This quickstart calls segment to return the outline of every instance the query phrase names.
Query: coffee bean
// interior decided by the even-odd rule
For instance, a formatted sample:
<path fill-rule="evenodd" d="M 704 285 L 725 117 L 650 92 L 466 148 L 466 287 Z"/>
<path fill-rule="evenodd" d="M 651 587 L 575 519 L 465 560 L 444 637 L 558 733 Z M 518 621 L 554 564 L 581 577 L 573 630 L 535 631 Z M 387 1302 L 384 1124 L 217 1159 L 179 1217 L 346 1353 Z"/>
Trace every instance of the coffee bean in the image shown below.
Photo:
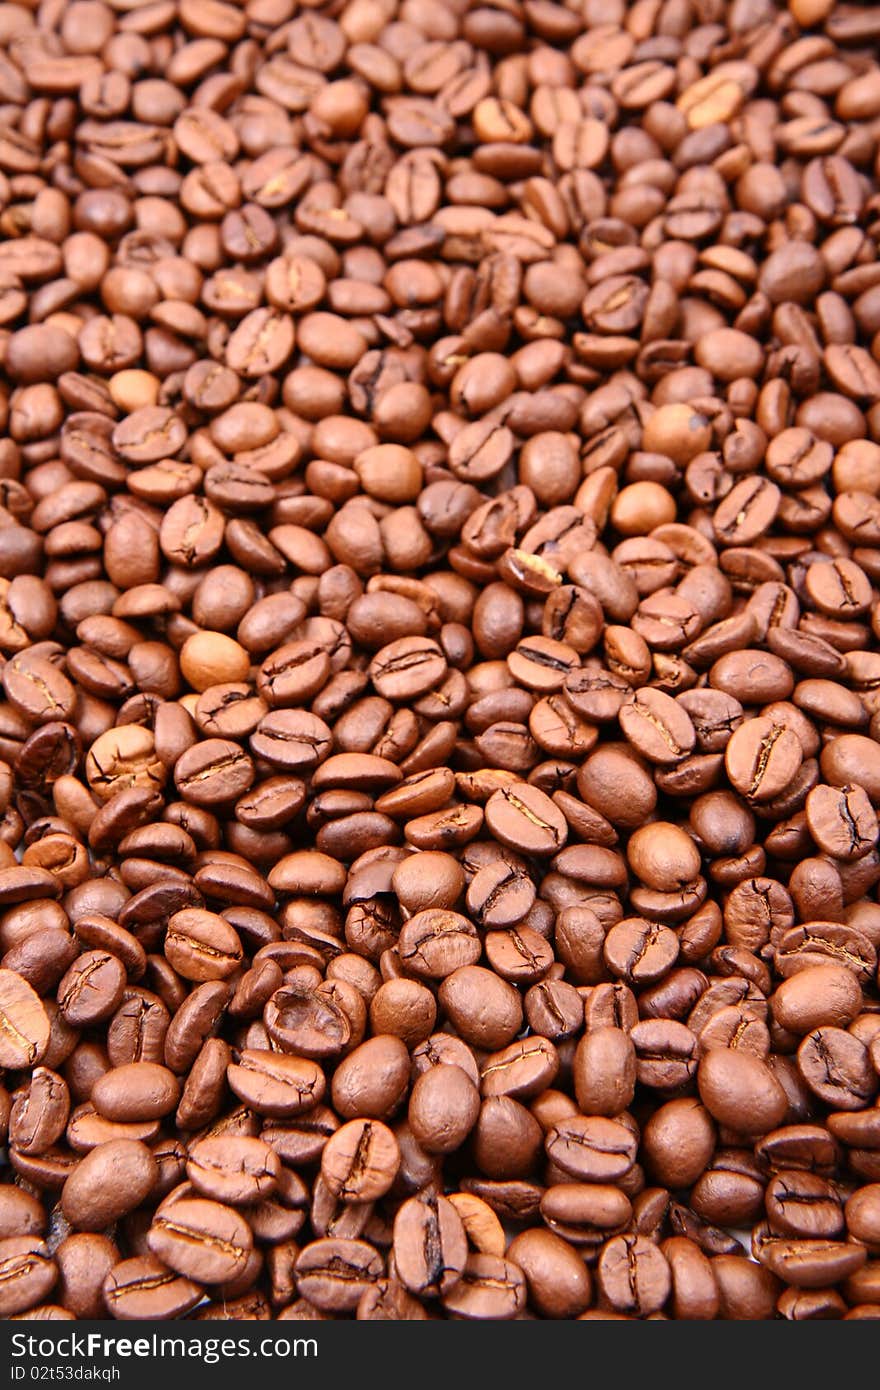
<path fill-rule="evenodd" d="M 235 930 L 221 917 L 200 909 L 192 908 L 175 913 L 169 918 L 164 945 L 165 956 L 183 978 L 199 982 L 227 978 L 238 969 L 242 958 L 241 943 Z"/>
<path fill-rule="evenodd" d="M 128 1320 L 141 1318 L 160 1319 L 181 1316 L 192 1308 L 202 1299 L 203 1293 L 201 1286 L 171 1270 L 152 1255 L 147 1254 L 123 1260 L 115 1264 L 105 1279 L 103 1291 L 107 1308 L 114 1317 Z"/>
<path fill-rule="evenodd" d="M 146 1144 L 124 1139 L 99 1144 L 83 1158 L 65 1182 L 61 1197 L 63 1214 L 76 1230 L 101 1231 L 140 1205 L 155 1187 L 158 1179 L 158 1167 Z"/>
<path fill-rule="evenodd" d="M 155 1063 L 140 1061 L 109 1069 L 99 1078 L 92 1089 L 91 1098 L 98 1112 L 106 1119 L 125 1122 L 157 1119 L 171 1112 L 177 1103 L 180 1088 L 170 1069 Z"/>
<path fill-rule="evenodd" d="M 353 1120 L 336 1131 L 324 1148 L 321 1159 L 321 1174 L 332 1193 L 346 1202 L 365 1202 L 375 1200 L 386 1193 L 394 1181 L 399 1163 L 399 1149 L 391 1131 L 380 1122 L 369 1120 Z"/>
<path fill-rule="evenodd" d="M 236 1095 L 260 1114 L 281 1118 L 295 1115 L 318 1103 L 323 1098 L 325 1083 L 321 1069 L 309 1061 L 281 1056 L 264 1049 L 245 1049 L 228 1070 L 229 1085 Z"/>
<path fill-rule="evenodd" d="M 474 1045 L 491 1048 L 505 1047 L 518 1031 L 522 1021 L 522 1009 L 518 993 L 513 987 L 483 967 L 468 965 L 459 968 L 446 977 L 439 989 L 440 1004 L 465 1040 Z"/>
<path fill-rule="evenodd" d="M 732 784 L 745 798 L 756 801 L 769 801 L 779 794 L 794 778 L 803 760 L 803 748 L 795 732 L 782 723 L 775 723 L 769 716 L 762 716 L 745 724 L 732 735 L 725 751 L 725 765 Z"/>
<path fill-rule="evenodd" d="M 698 1083 L 700 1096 L 713 1118 L 733 1129 L 748 1133 L 766 1132 L 780 1123 L 787 1109 L 785 1092 L 765 1063 L 745 1052 L 723 1048 L 712 1048 L 701 1060 L 698 1073 Z"/>
<path fill-rule="evenodd" d="M 348 1045 L 354 1031 L 352 1016 L 338 997 L 340 990 L 328 981 L 311 988 L 306 984 L 293 984 L 277 991 L 268 1001 L 263 1012 L 265 1025 L 271 1039 L 287 1049 L 305 1056 L 320 1058 L 336 1055 Z M 358 1004 L 360 997 L 356 991 L 349 1004 Z"/>
<path fill-rule="evenodd" d="M 843 1226 L 843 1212 L 832 1185 L 825 1179 L 809 1173 L 795 1171 L 780 1173 L 771 1179 L 766 1192 L 766 1206 L 769 1223 L 777 1233 L 804 1239 L 833 1238 L 841 1233 Z"/>
<path fill-rule="evenodd" d="M 254 779 L 253 762 L 240 747 L 230 740 L 211 738 L 186 750 L 177 761 L 175 768 L 175 784 L 182 797 L 193 805 L 207 807 L 232 801 L 250 788 Z"/>
<path fill-rule="evenodd" d="M 276 1190 L 281 1168 L 279 1159 L 269 1146 L 256 1138 L 244 1137 L 218 1137 L 203 1138 L 192 1145 L 186 1166 L 187 1177 L 199 1195 L 235 1206 L 248 1206 L 272 1194 Z"/>
<path fill-rule="evenodd" d="M 815 1029 L 806 1035 L 798 1050 L 798 1068 L 809 1089 L 827 1103 L 840 1110 L 859 1110 L 869 1104 L 878 1089 L 878 1078 L 870 1064 L 866 1047 L 858 1038 L 838 1027 L 828 1026 Z"/>
<path fill-rule="evenodd" d="M 659 1249 L 643 1236 L 622 1235 L 611 1238 L 600 1257 L 597 1273 L 600 1288 L 611 1307 L 621 1312 L 644 1316 L 661 1309 L 670 1293 L 671 1275 L 667 1261 Z"/>
<path fill-rule="evenodd" d="M 664 1185 L 676 1188 L 688 1186 L 691 1180 L 699 1178 L 712 1154 L 715 1144 L 715 1132 L 708 1111 L 693 1097 L 670 1100 L 656 1111 L 644 1128 L 643 1137 L 649 1171 Z"/>
<path fill-rule="evenodd" d="M 431 1068 L 417 1079 L 413 1086 L 408 1113 L 409 1124 L 415 1137 L 423 1149 L 430 1153 L 449 1153 L 458 1149 L 477 1121 L 480 1108 L 479 1094 L 475 1085 L 462 1069 L 454 1065 L 439 1065 Z"/>
<path fill-rule="evenodd" d="M 457 913 L 440 909 L 429 908 L 414 915 L 405 923 L 398 938 L 398 949 L 401 959 L 412 974 L 424 979 L 444 979 L 463 966 L 476 965 L 481 953 L 480 942 L 476 929 L 468 919 Z"/>
<path fill-rule="evenodd" d="M 426 1194 L 410 1198 L 400 1206 L 394 1222 L 393 1248 L 395 1265 L 400 1279 L 409 1291 L 419 1297 L 441 1297 L 449 1293 L 458 1283 L 464 1273 L 468 1257 L 467 1241 L 464 1224 L 455 1206 L 444 1197 Z"/>
<path fill-rule="evenodd" d="M 301 1295 L 324 1313 L 353 1311 L 363 1294 L 383 1274 L 383 1261 L 372 1246 L 358 1239 L 331 1239 L 316 1240 L 305 1246 L 296 1261 L 295 1272 L 296 1285 Z"/>
<path fill-rule="evenodd" d="M 525 1305 L 526 1297 L 525 1279 L 519 1267 L 506 1259 L 486 1254 L 470 1253 L 460 1280 L 443 1298 L 444 1307 L 459 1317 L 495 1320 L 514 1318 Z"/>
<path fill-rule="evenodd" d="M 63 977 L 58 987 L 58 1002 L 64 1018 L 73 1026 L 87 1026 L 101 1021 L 113 1014 L 122 1001 L 126 980 L 124 967 L 116 956 L 102 951 L 92 951 L 81 954 Z"/>
<path fill-rule="evenodd" d="M 611 1119 L 620 1114 L 632 1103 L 636 1080 L 636 1055 L 631 1040 L 621 1028 L 597 1028 L 586 1034 L 578 1044 L 573 1065 L 575 1092 L 582 1114 L 605 1116 Z"/>
<path fill-rule="evenodd" d="M 758 1228 L 755 1247 L 762 1263 L 773 1273 L 797 1287 L 825 1287 L 852 1274 L 864 1263 L 865 1253 L 863 1248 L 850 1246 L 842 1242 L 820 1239 L 797 1240 L 782 1236 L 775 1236 L 765 1229 Z"/>
<path fill-rule="evenodd" d="M 47 1247 L 37 1236 L 13 1236 L 0 1240 L 0 1309 L 6 1318 L 30 1309 L 43 1301 L 55 1285 L 58 1271 Z"/>
<path fill-rule="evenodd" d="M 9 391 L 0 456 L 0 1067 L 0 1128 L 16 1183 L 0 1199 L 0 1239 L 10 1243 L 6 1316 L 199 1318 L 865 1318 L 880 1302 L 876 1277 L 878 841 L 879 301 L 874 262 L 877 19 L 871 7 L 793 0 L 775 28 L 764 4 L 549 6 L 307 9 L 188 0 L 141 20 L 89 2 L 2 31 L 0 308 Z"/>
<path fill-rule="evenodd" d="M 155 752 L 155 742 L 150 731 L 135 724 L 128 724 L 102 734 L 92 745 L 86 759 L 86 775 L 91 789 L 101 802 L 106 802 L 119 792 L 136 788 L 154 792 L 161 790 L 165 777 L 165 771 Z"/>
<path fill-rule="evenodd" d="M 446 662 L 439 647 L 432 640 L 406 637 L 389 644 L 378 652 L 371 665 L 371 678 L 378 693 L 391 700 L 406 700 L 416 698 L 439 684 L 446 672 Z"/>
<path fill-rule="evenodd" d="M 830 964 L 804 968 L 783 982 L 774 993 L 772 1000 L 773 1015 L 781 1027 L 800 1036 L 824 1025 L 829 1026 L 846 1027 L 861 1009 L 862 997 L 856 976 L 843 966 Z"/>
<path fill-rule="evenodd" d="M 70 1101 L 68 1087 L 61 1076 L 47 1068 L 36 1067 L 32 1074 L 29 1087 L 13 1095 L 8 1124 L 10 1143 L 20 1152 L 38 1154 L 50 1149 L 65 1131 L 70 1111 Z"/>
<path fill-rule="evenodd" d="M 550 1130 L 546 1140 L 547 1155 L 561 1170 L 577 1180 L 603 1182 L 619 1180 L 631 1170 L 637 1150 L 637 1141 L 631 1131 L 616 1120 L 597 1117 L 576 1116 L 561 1121 Z"/>
<path fill-rule="evenodd" d="M 605 961 L 612 973 L 634 985 L 640 985 L 660 978 L 668 972 L 677 958 L 679 946 L 674 934 L 670 929 L 639 918 L 627 918 L 612 927 L 606 938 L 604 952 Z"/>
<path fill-rule="evenodd" d="M 550 799 L 536 788 L 526 786 L 496 791 L 486 804 L 486 824 L 502 843 L 527 854 L 545 855 L 553 853 L 563 845 L 567 837 L 567 829 L 564 818 Z"/>
<path fill-rule="evenodd" d="M 50 1021 L 37 994 L 14 970 L 2 969 L 0 973 L 0 1060 L 5 1067 L 14 1070 L 37 1064 L 45 1055 L 50 1039 Z"/>
<path fill-rule="evenodd" d="M 674 700 L 660 691 L 646 689 L 631 696 L 621 707 L 619 714 L 621 729 L 635 749 L 650 761 L 664 767 L 678 762 L 692 750 L 696 741 L 695 731 L 688 715 Z"/>
<path fill-rule="evenodd" d="M 147 1234 L 147 1242 L 150 1252 L 184 1277 L 208 1283 L 222 1283 L 234 1279 L 243 1272 L 253 1246 L 253 1237 L 245 1220 L 231 1208 L 214 1201 L 201 1198 L 182 1197 L 158 1209 Z"/>

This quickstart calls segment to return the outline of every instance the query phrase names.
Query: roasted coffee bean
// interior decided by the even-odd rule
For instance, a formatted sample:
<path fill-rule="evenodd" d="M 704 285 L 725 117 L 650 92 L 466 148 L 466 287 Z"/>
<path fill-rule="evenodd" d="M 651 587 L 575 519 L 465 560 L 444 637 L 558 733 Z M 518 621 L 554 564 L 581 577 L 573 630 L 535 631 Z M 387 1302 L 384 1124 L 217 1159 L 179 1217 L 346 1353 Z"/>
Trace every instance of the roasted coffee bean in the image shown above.
<path fill-rule="evenodd" d="M 407 970 L 418 978 L 443 980 L 461 967 L 476 964 L 481 954 L 481 946 L 477 930 L 467 918 L 458 913 L 436 908 L 429 908 L 414 914 L 403 926 L 398 937 L 397 950 Z"/>
<path fill-rule="evenodd" d="M 226 739 L 210 738 L 185 750 L 175 765 L 175 786 L 185 801 L 199 807 L 208 807 L 233 801 L 249 789 L 254 779 L 254 770 L 251 758 L 236 744 Z"/>
<path fill-rule="evenodd" d="M 353 1311 L 365 1291 L 380 1278 L 384 1271 L 383 1260 L 372 1246 L 358 1239 L 330 1239 L 317 1239 L 305 1246 L 296 1261 L 295 1272 L 296 1285 L 301 1295 L 321 1311 L 331 1313 Z"/>
<path fill-rule="evenodd" d="M 352 1120 L 335 1132 L 323 1149 L 321 1159 L 321 1174 L 330 1191 L 344 1202 L 370 1202 L 384 1195 L 393 1183 L 400 1161 L 398 1145 L 392 1132 L 382 1122 L 371 1120 Z"/>
<path fill-rule="evenodd" d="M 771 801 L 792 781 L 802 763 L 804 754 L 802 744 L 793 730 L 765 715 L 746 723 L 731 736 L 725 751 L 725 766 L 732 785 L 749 801 Z"/>
<path fill-rule="evenodd" d="M 20 1152 L 38 1154 L 47 1150 L 60 1138 L 66 1127 L 70 1110 L 70 1098 L 67 1084 L 61 1076 L 47 1068 L 37 1066 L 32 1073 L 29 1086 L 13 1095 L 8 1121 L 10 1143 Z"/>
<path fill-rule="evenodd" d="M 569 1318 L 578 1316 L 589 1304 L 592 1288 L 589 1274 L 580 1256 L 568 1242 L 550 1231 L 535 1230 L 518 1234 L 511 1243 L 508 1253 L 525 1274 L 529 1301 L 538 1313 L 546 1317 Z"/>
<path fill-rule="evenodd" d="M 581 1111 L 587 1115 L 602 1115 L 612 1119 L 626 1110 L 633 1100 L 636 1080 L 636 1054 L 632 1042 L 623 1029 L 599 1027 L 586 1033 L 579 1043 L 574 1057 L 573 1072 L 576 1098 Z"/>
<path fill-rule="evenodd" d="M 756 1228 L 753 1238 L 753 1248 L 761 1263 L 774 1274 L 797 1288 L 828 1287 L 854 1273 L 864 1264 L 866 1253 L 863 1247 L 820 1238 L 799 1240 L 772 1234 L 766 1226 Z"/>
<path fill-rule="evenodd" d="M 555 852 L 562 847 L 567 837 L 567 828 L 564 817 L 549 797 L 535 788 L 527 785 L 522 787 L 517 786 L 495 792 L 486 804 L 485 816 L 488 827 L 501 843 L 526 854 L 547 855 Z"/>
<path fill-rule="evenodd" d="M 0 969 L 0 1061 L 5 1068 L 16 1070 L 39 1063 L 45 1055 L 50 1041 L 50 1021 L 39 997 L 20 975 L 12 970 Z"/>
<path fill-rule="evenodd" d="M 9 1236 L 0 1241 L 0 1308 L 6 1318 L 25 1312 L 45 1300 L 56 1283 L 58 1270 L 48 1248 L 38 1236 Z"/>
<path fill-rule="evenodd" d="M 145 1144 L 120 1138 L 99 1144 L 83 1157 L 65 1183 L 61 1195 L 62 1211 L 74 1229 L 86 1231 L 101 1231 L 140 1205 L 155 1187 L 158 1180 L 158 1168 L 152 1154 Z"/>
<path fill-rule="evenodd" d="M 597 1270 L 598 1282 L 604 1296 L 613 1309 L 620 1312 L 642 1316 L 658 1312 L 664 1305 L 671 1289 L 671 1274 L 668 1262 L 657 1246 L 643 1236 L 621 1235 L 612 1238 L 602 1251 Z"/>
<path fill-rule="evenodd" d="M 619 1180 L 629 1173 L 635 1161 L 637 1143 L 635 1135 L 617 1120 L 595 1117 L 574 1116 L 556 1123 L 547 1136 L 546 1149 L 549 1158 L 563 1171 L 580 1181 L 605 1182 Z"/>
<path fill-rule="evenodd" d="M 294 1116 L 318 1103 L 322 1099 L 326 1083 L 320 1068 L 311 1061 L 280 1055 L 265 1049 L 245 1049 L 228 1070 L 228 1082 L 234 1093 L 247 1105 L 260 1114 L 278 1118 Z"/>
<path fill-rule="evenodd" d="M 248 1206 L 272 1194 L 276 1189 L 281 1169 L 280 1160 L 270 1147 L 259 1140 L 245 1136 L 235 1138 L 214 1136 L 197 1141 L 190 1150 L 186 1168 L 187 1177 L 198 1194 L 234 1206 Z"/>
<path fill-rule="evenodd" d="M 810 833 L 820 849 L 838 859 L 855 860 L 869 853 L 876 843 L 878 834 L 877 818 L 866 793 L 861 786 L 829 787 L 821 784 L 813 788 L 806 799 L 805 810 Z"/>
<path fill-rule="evenodd" d="M 878 1039 L 880 423 L 876 14 L 826 0 L 548 4 L 272 3 L 91 4 L 0 14 L 0 425 L 0 1136 L 13 1178 L 0 1195 L 0 1311 L 6 1317 L 339 1319 L 863 1318 L 880 1306 Z"/>
<path fill-rule="evenodd" d="M 237 970 L 242 960 L 242 950 L 239 938 L 233 927 L 220 916 L 201 909 L 191 908 L 175 913 L 169 918 L 164 943 L 164 952 L 167 960 L 183 978 L 199 982 L 227 978 Z"/>
<path fill-rule="evenodd" d="M 699 1096 L 714 1119 L 732 1129 L 748 1134 L 760 1134 L 776 1127 L 785 1116 L 788 1106 L 784 1090 L 767 1065 L 747 1052 L 726 1048 L 712 1048 L 701 1060 L 698 1073 Z"/>
<path fill-rule="evenodd" d="M 846 1027 L 853 1021 L 862 1006 L 862 993 L 855 975 L 845 967 L 828 963 L 802 969 L 780 984 L 772 999 L 773 1016 L 779 1025 L 795 1035 L 802 1036 L 823 1025 Z"/>
<path fill-rule="evenodd" d="M 119 1252 L 114 1242 L 105 1236 L 87 1233 L 73 1233 L 62 1240 L 55 1253 L 59 1271 L 58 1291 L 64 1303 L 75 1316 L 82 1318 L 104 1316 L 107 1311 L 103 1296 L 104 1281 L 119 1259 Z"/>
<path fill-rule="evenodd" d="M 203 1290 L 200 1285 L 176 1273 L 150 1254 L 131 1257 L 115 1264 L 105 1279 L 103 1289 L 104 1299 L 107 1309 L 113 1317 L 128 1320 L 144 1318 L 161 1320 L 181 1316 L 195 1306 L 203 1298 Z"/>
<path fill-rule="evenodd" d="M 454 1065 L 434 1066 L 417 1078 L 413 1086 L 408 1111 L 408 1119 L 413 1135 L 427 1153 L 451 1153 L 459 1148 L 476 1123 L 480 1109 L 480 1099 L 478 1090 L 464 1070 Z"/>
<path fill-rule="evenodd" d="M 715 1131 L 709 1113 L 694 1097 L 672 1099 L 657 1109 L 646 1124 L 642 1135 L 648 1171 L 660 1182 L 673 1189 L 686 1188 L 699 1179 L 711 1157 L 715 1146 Z"/>
<path fill-rule="evenodd" d="M 834 1238 L 842 1232 L 844 1223 L 843 1212 L 832 1184 L 820 1176 L 796 1171 L 782 1171 L 771 1179 L 766 1189 L 765 1200 L 768 1219 L 771 1226 L 777 1233 L 805 1239 Z"/>
<path fill-rule="evenodd" d="M 427 1193 L 402 1202 L 394 1221 L 393 1238 L 394 1263 L 399 1277 L 406 1288 L 417 1297 L 441 1297 L 453 1289 L 462 1277 L 468 1258 L 466 1228 L 456 1207 L 444 1197 Z"/>
<path fill-rule="evenodd" d="M 694 749 L 696 737 L 692 722 L 686 711 L 660 690 L 647 689 L 636 693 L 623 703 L 619 715 L 621 729 L 633 747 L 649 761 L 660 766 L 667 766 L 678 762 Z"/>
<path fill-rule="evenodd" d="M 135 1062 L 107 1070 L 95 1083 L 90 1098 L 101 1115 L 108 1120 L 127 1122 L 157 1119 L 173 1111 L 179 1097 L 179 1084 L 171 1071 L 165 1067 L 151 1062 Z"/>
<path fill-rule="evenodd" d="M 147 1243 L 151 1253 L 176 1272 L 204 1283 L 226 1283 L 243 1273 L 253 1246 L 253 1237 L 247 1222 L 231 1208 L 215 1201 L 193 1197 L 182 1197 L 157 1209 L 147 1235 Z"/>
<path fill-rule="evenodd" d="M 870 1062 L 867 1047 L 856 1037 L 840 1027 L 828 1026 L 814 1029 L 806 1035 L 798 1050 L 797 1058 L 799 1072 L 812 1092 L 836 1110 L 860 1110 L 871 1102 L 878 1089 L 878 1077 Z"/>
<path fill-rule="evenodd" d="M 515 1318 L 525 1305 L 526 1297 L 525 1277 L 519 1267 L 511 1261 L 490 1254 L 470 1253 L 460 1279 L 443 1298 L 444 1307 L 459 1317 L 493 1320 Z"/>

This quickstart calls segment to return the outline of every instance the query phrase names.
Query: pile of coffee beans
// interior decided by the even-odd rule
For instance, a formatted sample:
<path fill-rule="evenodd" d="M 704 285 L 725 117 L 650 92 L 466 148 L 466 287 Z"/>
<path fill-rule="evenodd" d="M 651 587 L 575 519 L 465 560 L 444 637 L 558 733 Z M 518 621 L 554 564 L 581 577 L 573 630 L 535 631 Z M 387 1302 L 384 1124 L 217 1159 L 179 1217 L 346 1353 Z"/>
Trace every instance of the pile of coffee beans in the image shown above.
<path fill-rule="evenodd" d="M 880 1316 L 880 851 L 880 4 L 800 0 L 22 0 L 0 4 L 0 921 L 0 1317 L 158 1319 L 868 1318 Z"/>

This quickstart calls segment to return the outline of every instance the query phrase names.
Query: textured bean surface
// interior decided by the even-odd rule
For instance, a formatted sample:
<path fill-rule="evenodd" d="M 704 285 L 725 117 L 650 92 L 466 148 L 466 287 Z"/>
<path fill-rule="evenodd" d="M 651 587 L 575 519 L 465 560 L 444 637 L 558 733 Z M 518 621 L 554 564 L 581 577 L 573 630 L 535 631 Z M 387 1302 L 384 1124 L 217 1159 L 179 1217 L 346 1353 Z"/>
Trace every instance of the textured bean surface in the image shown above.
<path fill-rule="evenodd" d="M 24 0 L 0 5 L 0 1312 L 37 1318 L 859 1319 L 880 1314 L 880 6 L 806 0 Z"/>

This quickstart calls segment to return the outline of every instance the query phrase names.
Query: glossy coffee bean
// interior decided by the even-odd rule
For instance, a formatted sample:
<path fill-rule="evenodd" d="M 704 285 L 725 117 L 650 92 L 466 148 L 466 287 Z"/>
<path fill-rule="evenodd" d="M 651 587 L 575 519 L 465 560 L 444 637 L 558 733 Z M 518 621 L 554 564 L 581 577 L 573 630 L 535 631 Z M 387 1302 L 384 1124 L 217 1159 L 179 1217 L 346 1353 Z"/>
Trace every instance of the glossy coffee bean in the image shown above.
<path fill-rule="evenodd" d="M 878 1024 L 880 733 L 880 294 L 877 283 L 878 22 L 873 7 L 814 0 L 552 5 L 189 0 L 153 6 L 45 3 L 0 13 L 0 1057 L 0 1140 L 10 1168 L 0 1194 L 0 1312 L 5 1317 L 217 1320 L 866 1319 L 880 1307 Z"/>

